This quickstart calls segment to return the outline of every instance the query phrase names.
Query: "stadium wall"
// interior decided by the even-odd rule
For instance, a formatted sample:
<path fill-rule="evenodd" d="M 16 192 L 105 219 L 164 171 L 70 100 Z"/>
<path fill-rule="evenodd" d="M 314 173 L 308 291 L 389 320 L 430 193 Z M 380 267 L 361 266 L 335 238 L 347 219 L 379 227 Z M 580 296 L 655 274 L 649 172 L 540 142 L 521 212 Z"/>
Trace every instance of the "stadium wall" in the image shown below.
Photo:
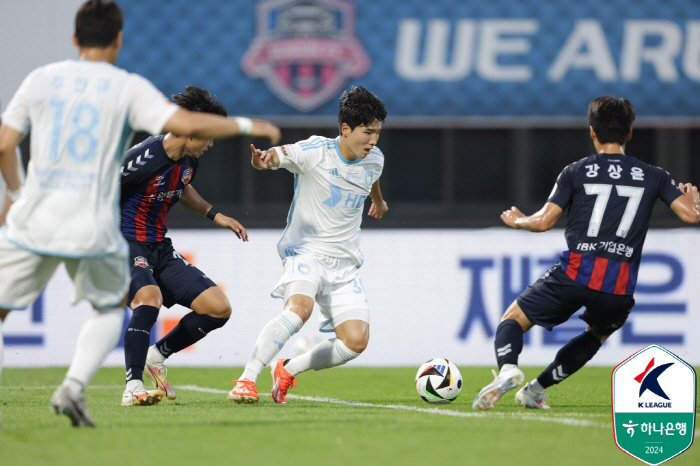
<path fill-rule="evenodd" d="M 374 366 L 415 366 L 432 357 L 446 357 L 461 365 L 494 365 L 493 334 L 503 311 L 524 288 L 555 263 L 565 244 L 561 229 L 537 235 L 503 228 L 479 230 L 372 230 L 363 232 L 363 251 L 367 259 L 360 272 L 371 309 L 371 341 L 364 355 L 350 364 Z M 229 323 L 189 349 L 170 357 L 171 366 L 243 366 L 262 326 L 282 310 L 282 301 L 271 298 L 269 293 L 281 274 L 281 263 L 276 251 L 280 230 L 251 230 L 249 243 L 243 243 L 226 231 L 177 230 L 169 233 L 178 251 L 223 288 L 233 306 L 233 317 Z M 700 284 L 699 232 L 693 229 L 651 230 L 647 238 L 636 294 L 637 304 L 627 324 L 607 341 L 591 364 L 613 366 L 649 343 L 663 345 L 691 364 L 700 364 Z M 10 367 L 68 365 L 79 329 L 91 310 L 86 303 L 70 306 L 72 286 L 64 270 L 57 274 L 40 299 L 30 309 L 11 313 L 3 328 L 6 343 L 5 362 Z M 521 360 L 523 364 L 548 364 L 562 344 L 585 328 L 583 321 L 575 318 L 551 332 L 536 327 L 528 334 Z M 310 343 L 329 337 L 318 332 L 318 311 L 282 351 L 281 356 L 290 357 Z M 170 309 L 163 308 L 154 333 L 159 339 L 188 311 L 176 305 Z M 123 365 L 123 350 L 118 346 L 109 356 L 107 365 Z"/>

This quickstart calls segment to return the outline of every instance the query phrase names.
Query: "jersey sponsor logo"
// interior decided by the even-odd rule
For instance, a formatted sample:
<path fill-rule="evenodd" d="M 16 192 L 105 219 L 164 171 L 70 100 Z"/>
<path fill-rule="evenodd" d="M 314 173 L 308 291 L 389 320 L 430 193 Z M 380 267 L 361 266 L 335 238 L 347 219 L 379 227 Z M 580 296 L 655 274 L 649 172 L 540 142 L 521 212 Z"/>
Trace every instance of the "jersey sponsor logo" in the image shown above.
<path fill-rule="evenodd" d="M 161 186 L 165 184 L 165 176 L 163 175 L 159 175 L 155 177 L 154 181 L 153 186 Z"/>
<path fill-rule="evenodd" d="M 188 168 L 184 171 L 181 181 L 186 185 L 191 181 L 192 175 L 192 169 Z"/>
<path fill-rule="evenodd" d="M 256 37 L 240 63 L 247 76 L 264 79 L 269 89 L 282 100 L 299 111 L 310 111 L 329 101 L 344 85 L 348 78 L 363 76 L 369 68 L 370 60 L 362 45 L 354 33 L 356 20 L 354 2 L 350 0 L 259 0 L 256 9 Z"/>
<path fill-rule="evenodd" d="M 134 266 L 138 266 L 143 268 L 147 268 L 149 264 L 148 263 L 146 259 L 142 256 L 138 256 L 134 258 Z"/>

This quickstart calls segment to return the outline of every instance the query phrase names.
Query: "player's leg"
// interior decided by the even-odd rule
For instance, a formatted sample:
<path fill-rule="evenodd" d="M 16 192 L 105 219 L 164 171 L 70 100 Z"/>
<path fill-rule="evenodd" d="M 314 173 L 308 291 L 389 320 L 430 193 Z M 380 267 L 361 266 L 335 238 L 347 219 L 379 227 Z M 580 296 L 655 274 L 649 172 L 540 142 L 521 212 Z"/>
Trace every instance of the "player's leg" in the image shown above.
<path fill-rule="evenodd" d="M 4 356 L 3 352 L 4 346 L 4 342 L 2 330 L 2 325 L 7 316 L 10 311 L 9 309 L 0 309 L 0 378 L 1 378 L 4 360 Z"/>
<path fill-rule="evenodd" d="M 85 299 L 92 304 L 94 311 L 90 318 L 84 323 L 79 334 L 74 355 L 64 381 L 54 393 L 51 399 L 51 406 L 56 413 L 68 416 L 75 427 L 86 426 L 91 427 L 95 425 L 85 407 L 83 391 L 102 364 L 107 356 L 115 347 L 121 333 L 124 316 L 124 306 L 129 285 L 129 269 L 125 254 L 118 253 L 100 258 L 64 260 L 66 268 L 75 286 L 73 304 Z"/>
<path fill-rule="evenodd" d="M 259 335 L 243 372 L 239 379 L 235 381 L 236 385 L 228 395 L 229 400 L 238 402 L 255 403 L 259 399 L 255 385 L 262 370 L 271 363 L 291 336 L 297 333 L 308 319 L 313 311 L 314 301 L 312 297 L 316 295 L 317 285 L 306 280 L 298 280 L 286 284 L 284 295 L 285 303 L 284 311 L 265 325 Z"/>
<path fill-rule="evenodd" d="M 3 367 L 3 346 L 2 325 L 6 317 L 12 309 L 23 309 L 30 305 L 40 294 L 45 287 L 61 260 L 47 256 L 42 256 L 20 248 L 11 243 L 4 237 L 0 235 L 0 375 Z"/>
<path fill-rule="evenodd" d="M 576 372 L 592 359 L 607 338 L 624 324 L 634 304 L 633 296 L 618 296 L 586 289 L 585 293 L 589 295 L 585 311 L 582 317 L 588 324 L 586 331 L 571 340 L 558 351 L 553 362 L 535 379 L 526 385 L 516 396 L 516 400 L 528 408 L 549 408 L 542 402 L 538 402 L 538 399 L 546 400 L 546 394 L 545 389 L 561 382 Z"/>

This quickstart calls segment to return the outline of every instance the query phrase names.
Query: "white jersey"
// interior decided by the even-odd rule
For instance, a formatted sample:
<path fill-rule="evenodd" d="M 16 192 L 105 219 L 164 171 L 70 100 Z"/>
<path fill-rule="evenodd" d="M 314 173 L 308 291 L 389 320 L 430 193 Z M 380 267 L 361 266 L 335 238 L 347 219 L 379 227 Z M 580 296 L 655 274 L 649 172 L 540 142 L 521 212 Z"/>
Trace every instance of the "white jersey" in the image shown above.
<path fill-rule="evenodd" d="M 11 206 L 7 219 L 7 237 L 18 246 L 38 253 L 66 257 L 94 257 L 108 255 L 127 247 L 119 229 L 119 174 L 122 159 L 135 130 L 158 134 L 178 107 L 172 103 L 147 80 L 135 74 L 131 74 L 108 63 L 82 60 L 65 60 L 38 68 L 28 75 L 10 102 L 2 118 L 2 123 L 24 134 L 32 130 L 29 162 L 26 179 L 20 198 Z"/>
<path fill-rule="evenodd" d="M 360 228 L 365 200 L 369 195 L 373 184 L 381 175 L 385 158 L 378 148 L 374 147 L 365 158 L 349 161 L 342 156 L 338 144 L 338 140 L 317 136 L 294 144 L 281 146 L 278 151 L 280 166 L 295 174 L 295 192 L 288 216 L 287 226 L 278 245 L 278 252 L 282 258 L 304 253 L 313 253 L 356 261 L 358 268 L 363 262 L 363 256 L 360 250 Z"/>

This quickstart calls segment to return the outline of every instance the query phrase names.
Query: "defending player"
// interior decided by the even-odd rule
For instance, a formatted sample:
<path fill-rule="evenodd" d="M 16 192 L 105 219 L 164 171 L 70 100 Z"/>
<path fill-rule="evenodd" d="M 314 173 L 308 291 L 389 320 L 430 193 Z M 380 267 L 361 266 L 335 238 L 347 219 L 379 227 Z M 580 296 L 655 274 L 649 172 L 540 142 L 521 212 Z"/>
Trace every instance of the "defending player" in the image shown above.
<path fill-rule="evenodd" d="M 700 222 L 700 199 L 697 188 L 689 184 L 677 185 L 666 171 L 625 155 L 625 144 L 631 137 L 635 113 L 632 104 L 624 98 L 600 97 L 591 102 L 588 109 L 590 131 L 597 153 L 569 165 L 562 171 L 547 202 L 541 210 L 527 217 L 515 207 L 502 213 L 501 218 L 510 227 L 539 232 L 550 230 L 564 211 L 568 210 L 566 232 L 568 250 L 563 253 L 558 264 L 547 271 L 542 278 L 526 289 L 506 311 L 497 329 L 495 340 L 496 357 L 500 371 L 493 382 L 482 389 L 473 403 L 473 409 L 491 409 L 503 394 L 523 383 L 524 375 L 517 365 L 523 345 L 523 334 L 535 325 L 550 329 L 568 320 L 582 306 L 587 307 L 581 318 L 588 324 L 586 331 L 562 347 L 551 364 L 535 379 L 528 383 L 516 393 L 515 400 L 528 408 L 547 409 L 545 389 L 562 381 L 584 366 L 596 353 L 606 339 L 624 324 L 634 304 L 633 294 L 643 247 L 654 203 L 660 197 L 684 223 Z"/>
<path fill-rule="evenodd" d="M 165 394 L 171 400 L 176 398 L 176 393 L 165 377 L 164 360 L 169 356 L 193 344 L 210 332 L 224 325 L 230 317 L 231 309 L 228 299 L 215 283 L 175 251 L 169 238 L 165 237 L 167 230 L 166 215 L 178 201 L 186 208 L 200 215 L 208 217 L 221 227 L 228 228 L 244 241 L 248 239 L 246 231 L 239 222 L 218 212 L 198 194 L 192 184 L 196 174 L 199 158 L 212 144 L 212 140 L 183 137 L 169 134 L 151 137 L 129 150 L 122 168 L 121 183 L 121 230 L 129 245 L 129 258 L 132 277 L 128 301 L 133 312 L 124 337 L 127 382 L 122 401 L 123 406 L 157 404 Z M 186 85 L 185 92 L 173 96 L 173 101 L 184 109 L 226 116 L 226 109 L 205 90 Z M 176 303 L 194 310 L 182 318 L 176 327 L 153 346 L 149 347 L 150 332 L 157 319 L 161 305 L 169 307 Z M 144 364 L 146 373 L 156 390 L 146 390 L 143 383 Z"/>
<path fill-rule="evenodd" d="M 63 262 L 75 286 L 73 301 L 89 300 L 95 311 L 83 326 L 77 339 L 75 353 L 66 377 L 51 398 L 51 407 L 56 413 L 68 415 L 73 426 L 95 426 L 84 404 L 83 390 L 118 340 L 122 327 L 125 298 L 129 283 L 128 250 L 118 224 L 119 171 L 126 145 L 135 130 L 158 134 L 163 130 L 182 136 L 210 139 L 249 133 L 279 139 L 279 130 L 268 122 L 243 120 L 187 111 L 171 103 L 146 79 L 113 66 L 121 49 L 123 16 L 117 4 L 100 0 L 88 0 L 77 11 L 73 41 L 79 50 L 79 59 L 61 61 L 37 68 L 27 76 L 7 107 L 0 126 L 0 170 L 15 201 L 9 209 L 6 227 L 0 231 L 0 312 L 27 307 L 41 293 L 59 264 Z M 15 150 L 31 127 L 31 162 L 24 187 L 20 190 L 20 172 Z"/>
<path fill-rule="evenodd" d="M 278 245 L 278 252 L 283 260 L 284 274 L 273 290 L 273 297 L 284 298 L 284 311 L 262 329 L 243 373 L 227 397 L 236 402 L 257 403 L 259 398 L 255 384 L 262 369 L 271 363 L 286 341 L 300 329 L 310 316 L 316 301 L 324 319 L 320 331 L 335 332 L 336 337 L 320 343 L 308 352 L 289 360 L 278 360 L 274 367 L 272 397 L 276 403 L 286 403 L 287 390 L 296 384 L 295 375 L 310 369 L 319 370 L 341 365 L 357 357 L 366 347 L 369 337 L 369 312 L 363 286 L 358 273 L 363 261 L 360 245 L 360 228 L 364 203 L 368 196 L 373 200 L 368 215 L 380 219 L 389 209 L 381 194 L 379 183 L 384 161 L 383 155 L 376 145 L 386 113 L 384 105 L 375 95 L 361 87 L 354 87 L 341 96 L 338 117 L 340 136 L 335 139 L 313 136 L 307 140 L 262 151 L 252 146 L 252 165 L 258 169 L 275 169 L 282 167 L 294 173 L 294 197 L 288 216 L 287 226 Z"/>

